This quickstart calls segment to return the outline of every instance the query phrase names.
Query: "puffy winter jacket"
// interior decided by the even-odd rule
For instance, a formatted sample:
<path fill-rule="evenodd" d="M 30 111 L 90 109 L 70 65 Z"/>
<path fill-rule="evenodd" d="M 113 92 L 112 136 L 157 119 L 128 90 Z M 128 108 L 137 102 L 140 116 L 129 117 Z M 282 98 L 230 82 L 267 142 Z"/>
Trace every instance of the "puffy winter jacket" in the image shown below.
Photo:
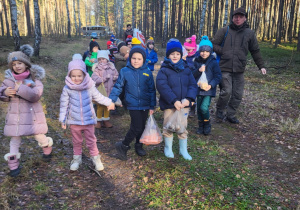
<path fill-rule="evenodd" d="M 193 74 L 196 80 L 197 81 L 198 81 L 202 74 L 202 72 L 199 72 L 199 68 L 204 64 L 205 64 L 205 72 L 208 82 L 209 85 L 211 85 L 211 89 L 207 91 L 202 90 L 199 86 L 198 89 L 198 95 L 209 96 L 215 97 L 216 93 L 216 89 L 222 78 L 222 74 L 220 70 L 220 68 L 214 56 L 212 55 L 210 55 L 208 59 L 205 62 L 201 56 L 197 57 L 194 62 L 194 67 Z"/>
<path fill-rule="evenodd" d="M 186 58 L 186 62 L 187 62 L 189 67 L 191 68 L 189 69 L 193 69 L 194 65 L 194 62 L 197 57 L 201 55 L 200 54 L 198 50 L 194 55 L 191 56 L 187 56 Z"/>
<path fill-rule="evenodd" d="M 157 75 L 156 81 L 156 85 L 157 89 L 160 94 L 159 104 L 161 109 L 162 110 L 174 108 L 174 104 L 177 100 L 180 101 L 186 98 L 191 102 L 195 100 L 197 93 L 197 87 L 195 79 L 190 69 L 185 61 L 183 63 L 185 69 L 179 70 L 175 70 L 165 58 L 165 60 L 162 65 L 160 70 Z"/>
<path fill-rule="evenodd" d="M 228 72 L 234 72 L 241 73 L 245 71 L 245 67 L 247 62 L 247 55 L 249 50 L 255 62 L 259 69 L 264 68 L 264 63 L 260 51 L 257 39 L 256 40 L 255 32 L 250 29 L 246 21 L 243 26 L 239 27 L 232 23 L 229 26 L 227 37 L 225 39 L 224 45 L 225 46 L 221 47 L 221 43 L 222 43 L 226 33 L 228 26 L 224 27 L 218 30 L 214 37 L 212 41 L 214 50 L 217 54 L 221 55 L 221 58 L 219 64 L 221 71 Z"/>
<path fill-rule="evenodd" d="M 113 88 L 109 97 L 114 102 L 116 102 L 118 97 L 121 93 L 123 88 L 125 88 L 125 99 L 127 106 L 127 110 L 140 110 L 153 109 L 156 104 L 156 94 L 154 82 L 152 73 L 147 67 L 146 63 L 140 68 L 136 69 L 128 62 L 126 67 L 122 68 L 119 75 L 118 79 L 115 84 Z"/>
<path fill-rule="evenodd" d="M 91 77 L 93 73 L 92 69 L 92 67 L 96 62 L 97 64 L 97 52 L 92 52 L 91 55 L 86 57 L 85 62 L 85 63 L 87 67 L 87 72 L 88 72 Z M 90 60 L 91 60 L 94 59 L 94 62 L 90 62 Z"/>
<path fill-rule="evenodd" d="M 5 102 L 9 102 L 8 110 L 5 121 L 4 134 L 6 136 L 24 136 L 42 134 L 46 134 L 48 130 L 48 127 L 46 123 L 46 120 L 42 105 L 39 101 L 43 93 L 43 85 L 41 81 L 45 75 L 45 70 L 41 67 L 36 65 L 32 65 L 30 69 L 31 75 L 35 75 L 33 79 L 35 83 L 35 87 L 28 87 L 27 85 L 21 84 L 16 94 L 16 96 L 12 97 L 8 97 L 3 93 L 8 87 L 15 88 L 15 83 L 16 81 L 12 74 L 11 70 L 9 69 L 5 71 L 5 79 L 2 84 L 0 88 L 0 100 Z"/>
<path fill-rule="evenodd" d="M 154 69 L 154 64 L 157 63 L 158 60 L 156 51 L 153 49 L 154 50 L 149 50 L 147 47 L 146 52 L 147 60 L 151 61 L 152 62 L 148 63 L 148 66 L 151 71 L 155 70 Z"/>

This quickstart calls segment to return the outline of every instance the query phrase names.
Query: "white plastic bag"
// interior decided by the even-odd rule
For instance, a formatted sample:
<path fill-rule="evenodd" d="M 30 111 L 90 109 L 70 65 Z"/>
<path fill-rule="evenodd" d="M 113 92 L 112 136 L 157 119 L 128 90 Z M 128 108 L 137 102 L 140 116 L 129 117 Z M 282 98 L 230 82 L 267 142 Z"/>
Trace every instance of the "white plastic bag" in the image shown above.
<path fill-rule="evenodd" d="M 177 109 L 174 113 L 169 119 L 167 123 L 165 124 L 164 129 L 166 129 L 172 132 L 176 132 L 176 133 L 180 134 L 185 132 L 186 128 L 183 122 L 185 122 L 185 118 L 187 117 L 186 113 L 184 109 L 180 109 L 179 112 Z"/>
<path fill-rule="evenodd" d="M 156 122 L 154 118 L 151 114 L 147 121 L 144 132 L 143 133 L 140 139 L 140 143 L 142 143 L 146 145 L 154 145 L 158 144 L 162 142 L 162 135 L 160 130 L 156 123 Z"/>
<path fill-rule="evenodd" d="M 117 97 L 117 101 L 115 103 L 116 106 L 122 106 L 122 102 L 119 97 L 118 99 Z"/>
<path fill-rule="evenodd" d="M 205 89 L 208 85 L 208 82 L 205 71 L 203 72 L 202 73 L 202 74 L 197 83 L 197 84 L 201 89 Z"/>

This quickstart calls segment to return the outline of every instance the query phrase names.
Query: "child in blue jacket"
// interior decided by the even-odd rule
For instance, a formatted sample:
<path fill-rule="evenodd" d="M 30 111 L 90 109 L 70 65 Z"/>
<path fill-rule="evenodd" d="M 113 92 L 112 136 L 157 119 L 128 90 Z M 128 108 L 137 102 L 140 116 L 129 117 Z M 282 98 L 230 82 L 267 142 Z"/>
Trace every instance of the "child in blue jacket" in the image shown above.
<path fill-rule="evenodd" d="M 165 156 L 169 158 L 175 158 L 172 150 L 173 136 L 173 132 L 167 129 L 166 128 L 170 118 L 174 114 L 176 110 L 184 109 L 184 116 L 181 122 L 184 131 L 182 132 L 177 131 L 178 136 L 179 140 L 179 153 L 187 160 L 192 160 L 192 157 L 188 154 L 187 147 L 187 135 L 188 133 L 186 129 L 187 125 L 187 117 L 191 103 L 195 101 L 196 96 L 197 92 L 197 87 L 195 79 L 192 74 L 192 72 L 185 61 L 182 58 L 182 46 L 180 42 L 176 39 L 172 39 L 167 43 L 166 56 L 160 70 L 157 75 L 156 82 L 157 89 L 160 94 L 159 105 L 160 103 L 160 109 L 164 111 L 164 119 L 163 126 L 164 124 L 163 134 L 165 142 L 165 146 L 164 151 Z"/>
<path fill-rule="evenodd" d="M 197 82 L 204 71 L 206 75 L 208 82 L 208 86 L 202 89 L 198 86 L 197 101 L 197 109 L 198 121 L 199 127 L 197 133 L 206 135 L 210 134 L 211 130 L 210 118 L 209 109 L 212 97 L 215 97 L 216 93 L 216 86 L 220 83 L 222 76 L 219 65 L 213 55 L 210 54 L 213 52 L 213 46 L 211 42 L 207 36 L 203 36 L 199 45 L 199 50 L 200 56 L 195 59 L 194 63 L 194 67 L 193 74 Z"/>
<path fill-rule="evenodd" d="M 125 67 L 121 69 L 118 79 L 113 88 L 110 94 L 109 98 L 111 98 L 113 102 L 116 102 L 123 89 L 125 89 L 125 98 L 126 104 L 130 114 L 131 120 L 130 128 L 126 135 L 124 140 L 116 143 L 115 146 L 118 153 L 119 159 L 123 160 L 127 160 L 127 152 L 130 148 L 130 143 L 136 138 L 135 149 L 136 153 L 140 156 L 146 156 L 146 151 L 142 148 L 143 144 L 139 142 L 141 136 L 145 128 L 146 121 L 148 117 L 148 114 L 152 115 L 154 111 L 154 107 L 156 104 L 156 92 L 152 72 L 148 68 L 146 62 L 146 53 L 143 47 L 139 46 L 134 46 L 136 47 L 132 48 L 129 54 L 129 61 Z"/>
<path fill-rule="evenodd" d="M 157 54 L 157 50 L 158 49 L 154 48 L 154 41 L 152 37 L 150 37 L 147 41 L 147 46 L 146 53 L 148 68 L 152 71 L 154 71 L 154 64 L 157 63 L 158 59 Z"/>

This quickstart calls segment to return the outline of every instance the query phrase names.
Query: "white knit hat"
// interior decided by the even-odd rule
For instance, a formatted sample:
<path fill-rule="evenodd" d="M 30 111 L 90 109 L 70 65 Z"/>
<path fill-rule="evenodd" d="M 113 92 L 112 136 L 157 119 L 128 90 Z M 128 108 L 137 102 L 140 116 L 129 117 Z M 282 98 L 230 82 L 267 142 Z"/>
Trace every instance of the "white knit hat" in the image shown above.
<path fill-rule="evenodd" d="M 109 62 L 109 57 L 110 51 L 108 50 L 99 50 L 97 54 L 97 58 L 104 58 L 108 60 Z"/>

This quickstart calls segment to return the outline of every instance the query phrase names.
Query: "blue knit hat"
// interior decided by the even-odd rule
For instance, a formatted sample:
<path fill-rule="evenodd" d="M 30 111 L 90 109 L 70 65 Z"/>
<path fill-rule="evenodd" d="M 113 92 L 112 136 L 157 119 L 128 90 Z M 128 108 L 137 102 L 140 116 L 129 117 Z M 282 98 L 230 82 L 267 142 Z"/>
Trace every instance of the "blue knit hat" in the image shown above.
<path fill-rule="evenodd" d="M 206 51 L 212 53 L 213 51 L 213 45 L 212 43 L 207 36 L 203 36 L 201 39 L 199 46 L 199 52 Z"/>
<path fill-rule="evenodd" d="M 168 58 L 171 53 L 176 51 L 180 53 L 182 58 L 183 53 L 182 50 L 182 46 L 180 42 L 178 40 L 174 39 L 170 39 L 168 43 L 167 42 L 166 53 L 166 57 Z"/>
<path fill-rule="evenodd" d="M 146 52 L 144 48 L 140 46 L 135 46 L 130 50 L 129 57 L 129 61 L 130 61 L 132 56 L 134 53 L 138 53 L 142 54 L 143 58 L 143 63 L 147 62 L 146 61 Z"/>

